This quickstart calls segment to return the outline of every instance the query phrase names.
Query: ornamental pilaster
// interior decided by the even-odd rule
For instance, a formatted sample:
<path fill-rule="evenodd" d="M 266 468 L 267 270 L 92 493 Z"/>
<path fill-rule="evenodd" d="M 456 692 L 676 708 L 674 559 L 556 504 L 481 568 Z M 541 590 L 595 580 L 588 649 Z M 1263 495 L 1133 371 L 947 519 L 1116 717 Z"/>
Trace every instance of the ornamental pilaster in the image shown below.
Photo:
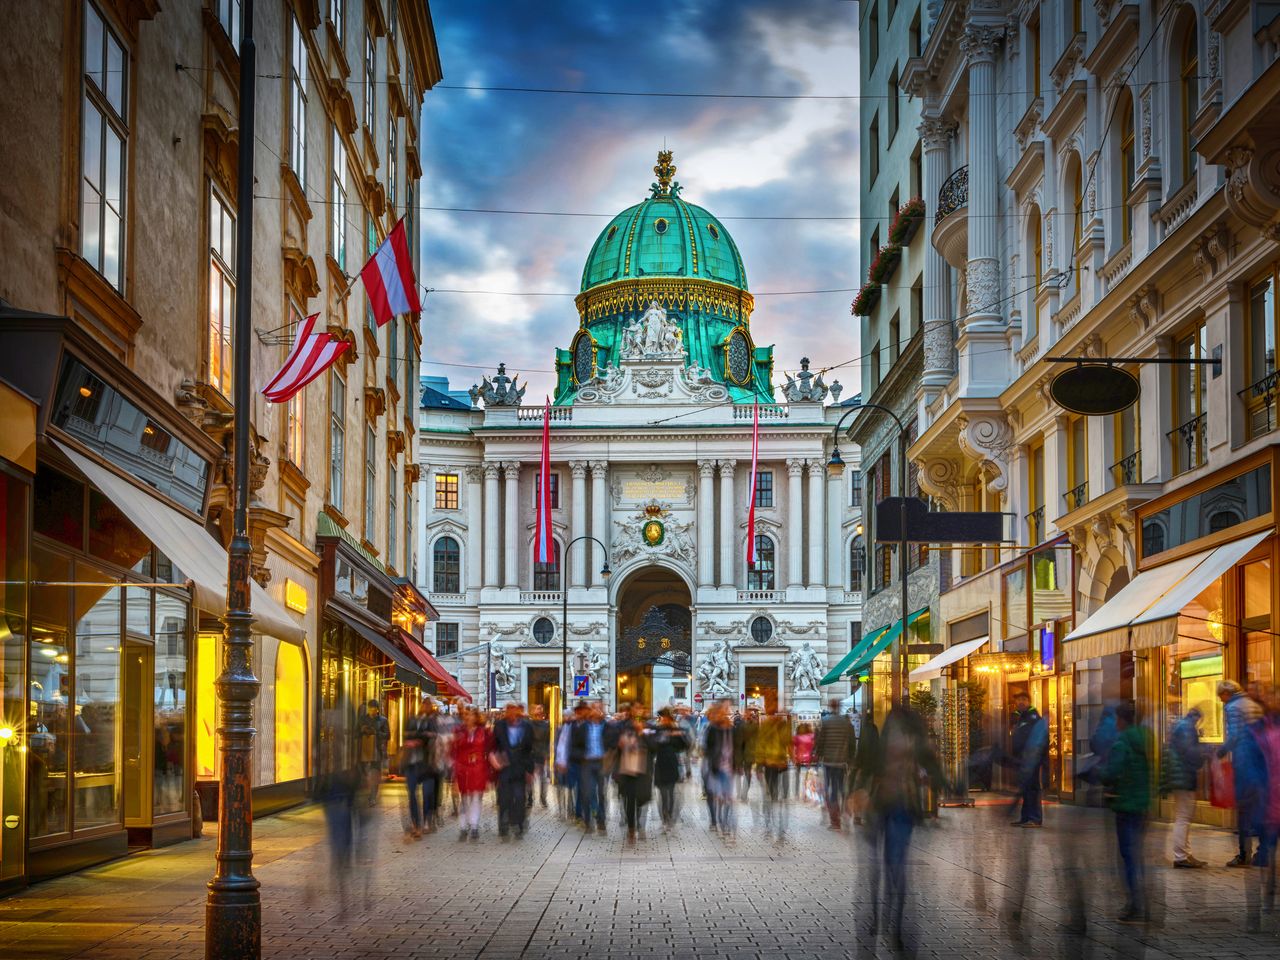
<path fill-rule="evenodd" d="M 593 542 L 586 543 L 587 553 L 590 557 L 590 572 L 592 586 L 603 586 L 605 581 L 601 573 L 606 564 L 610 540 L 609 536 L 607 483 L 608 465 L 607 461 L 596 460 L 589 463 L 591 475 L 591 535 L 601 541 L 605 549 L 604 555 L 600 554 L 601 547 Z"/>
<path fill-rule="evenodd" d="M 570 542 L 587 535 L 586 524 L 587 515 L 586 506 L 586 479 L 588 464 L 586 460 L 574 460 L 569 463 L 571 478 L 571 502 L 570 507 L 571 531 Z M 570 556 L 562 559 L 562 563 L 567 559 L 569 563 L 570 575 L 570 584 L 575 587 L 583 587 L 587 584 L 585 562 L 587 554 L 585 543 L 569 551 Z"/>
<path fill-rule="evenodd" d="M 700 586 L 714 586 L 715 544 L 714 481 L 716 466 L 716 461 L 712 459 L 698 460 L 699 471 L 697 524 L 698 544 L 698 582 Z"/>
<path fill-rule="evenodd" d="M 505 547 L 503 578 L 503 586 L 509 588 L 518 588 L 519 551 L 524 539 L 519 528 L 519 478 L 522 464 L 518 461 L 506 461 L 502 463 L 504 478 L 504 498 L 505 502 L 503 540 Z"/>
<path fill-rule="evenodd" d="M 735 559 L 736 534 L 735 529 L 734 488 L 735 460 L 721 459 L 718 463 L 720 474 L 720 518 L 719 541 L 720 550 L 719 579 L 721 587 L 734 587 L 737 581 Z"/>

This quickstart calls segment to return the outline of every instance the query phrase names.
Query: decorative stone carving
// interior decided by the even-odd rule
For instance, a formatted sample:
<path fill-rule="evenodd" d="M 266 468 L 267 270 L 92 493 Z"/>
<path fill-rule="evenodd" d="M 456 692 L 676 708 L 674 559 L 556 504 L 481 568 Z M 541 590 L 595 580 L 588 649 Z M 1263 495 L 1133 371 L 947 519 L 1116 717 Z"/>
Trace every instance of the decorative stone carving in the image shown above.
<path fill-rule="evenodd" d="M 964 454 L 979 462 L 988 490 L 994 493 L 1003 493 L 1008 487 L 1009 472 L 1008 453 L 1013 444 L 1013 434 L 1006 418 L 1001 414 L 988 414 L 956 418 L 960 429 L 957 441 Z"/>
<path fill-rule="evenodd" d="M 918 124 L 917 130 L 923 146 L 926 151 L 936 149 L 943 150 L 947 149 L 956 130 L 956 125 L 940 118 L 925 118 Z"/>
<path fill-rule="evenodd" d="M 1209 281 L 1227 266 L 1229 245 L 1231 237 L 1230 232 L 1225 223 L 1220 222 L 1192 243 L 1195 250 L 1193 261 L 1201 272 L 1203 281 Z"/>
<path fill-rule="evenodd" d="M 1151 156 L 1152 140 L 1152 94 L 1151 87 L 1149 86 L 1141 92 L 1141 156 L 1143 160 Z"/>
<path fill-rule="evenodd" d="M 464 469 L 466 480 L 470 483 L 482 483 L 484 476 L 484 467 L 474 464 L 465 466 Z"/>
<path fill-rule="evenodd" d="M 585 641 L 573 651 L 573 667 L 577 674 L 587 676 L 589 680 L 589 688 L 594 691 L 599 690 L 601 681 L 605 679 L 607 674 L 607 668 L 604 657 L 594 649 L 589 641 Z"/>
<path fill-rule="evenodd" d="M 613 562 L 617 567 L 637 557 L 674 556 L 692 565 L 695 557 L 696 548 L 692 532 L 693 523 L 681 523 L 673 519 L 668 504 L 653 500 L 627 519 L 613 521 L 618 530 L 612 545 Z"/>
<path fill-rule="evenodd" d="M 625 381 L 625 375 L 619 367 L 607 367 L 602 370 L 598 370 L 596 376 L 581 384 L 576 398 L 581 402 L 607 404 L 611 403 L 623 388 Z"/>
<path fill-rule="evenodd" d="M 1109 24 L 1112 15 L 1116 0 L 1094 0 L 1094 6 L 1098 16 L 1101 26 L 1105 29 Z"/>
<path fill-rule="evenodd" d="M 731 685 L 733 666 L 732 650 L 728 640 L 717 640 L 710 653 L 699 660 L 696 673 L 702 692 L 714 698 L 727 697 L 731 692 Z"/>
<path fill-rule="evenodd" d="M 517 667 L 501 642 L 493 642 L 490 648 L 490 666 L 493 674 L 495 690 L 500 696 L 513 694 L 516 688 L 517 678 Z"/>
<path fill-rule="evenodd" d="M 966 265 L 967 311 L 969 317 L 980 314 L 999 314 L 998 303 L 1000 299 L 1000 274 L 998 261 L 992 258 L 970 259 Z"/>
<path fill-rule="evenodd" d="M 956 511 L 960 509 L 960 472 L 959 465 L 954 459 L 938 458 L 918 462 L 917 480 L 921 490 L 938 502 L 945 510 Z"/>
<path fill-rule="evenodd" d="M 843 390 L 843 386 L 838 380 L 834 380 L 829 388 L 830 397 L 833 404 L 838 404 L 840 396 Z"/>
<path fill-rule="evenodd" d="M 1154 284 L 1146 284 L 1127 300 L 1131 317 L 1138 322 L 1144 331 L 1148 329 L 1156 322 L 1159 305 L 1159 293 Z"/>
<path fill-rule="evenodd" d="M 795 376 L 785 374 L 788 378 L 783 388 L 783 392 L 789 402 L 821 402 L 829 391 L 822 379 L 821 372 L 815 375 L 809 371 L 810 360 L 807 356 L 801 359 L 801 371 Z"/>
<path fill-rule="evenodd" d="M 798 692 L 809 691 L 816 691 L 825 671 L 823 663 L 808 641 L 805 641 L 799 649 L 792 652 L 787 658 L 787 666 L 794 690 Z"/>
<path fill-rule="evenodd" d="M 686 354 L 678 324 L 668 319 L 667 312 L 656 300 L 652 300 L 643 316 L 634 321 L 623 330 L 620 343 L 619 356 L 623 359 L 676 359 L 683 360 Z"/>
<path fill-rule="evenodd" d="M 960 38 L 959 46 L 970 65 L 979 62 L 993 60 L 1004 33 L 1003 27 L 990 25 L 970 24 Z"/>
<path fill-rule="evenodd" d="M 681 385 L 688 391 L 690 398 L 702 402 L 714 402 L 723 401 L 728 398 L 728 389 L 714 380 L 711 371 L 693 364 L 683 369 L 681 375 Z"/>
<path fill-rule="evenodd" d="M 486 377 L 482 379 L 481 385 L 472 387 L 470 391 L 473 406 L 477 405 L 479 399 L 483 399 L 486 406 L 519 406 L 523 399 L 527 385 L 518 385 L 518 376 L 509 378 L 505 373 L 505 363 L 499 363 L 497 373 L 492 380 Z"/>

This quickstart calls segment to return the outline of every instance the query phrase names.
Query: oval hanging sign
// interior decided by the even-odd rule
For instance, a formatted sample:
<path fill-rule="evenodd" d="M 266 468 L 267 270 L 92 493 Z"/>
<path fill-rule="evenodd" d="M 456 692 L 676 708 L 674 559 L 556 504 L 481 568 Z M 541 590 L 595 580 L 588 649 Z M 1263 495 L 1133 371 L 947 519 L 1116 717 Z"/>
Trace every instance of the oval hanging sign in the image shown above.
<path fill-rule="evenodd" d="M 1137 378 L 1121 368 L 1104 364 L 1080 364 L 1064 371 L 1056 376 L 1050 386 L 1050 394 L 1056 403 L 1069 412 L 1089 416 L 1103 416 L 1120 412 L 1135 404 L 1141 391 Z"/>

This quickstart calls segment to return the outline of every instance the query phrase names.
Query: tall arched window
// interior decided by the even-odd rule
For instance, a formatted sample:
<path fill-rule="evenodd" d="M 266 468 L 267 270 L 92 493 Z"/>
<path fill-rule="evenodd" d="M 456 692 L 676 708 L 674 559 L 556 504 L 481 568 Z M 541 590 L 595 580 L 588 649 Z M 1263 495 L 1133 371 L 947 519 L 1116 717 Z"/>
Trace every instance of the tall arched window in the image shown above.
<path fill-rule="evenodd" d="M 458 543 L 453 537 L 445 536 L 435 541 L 432 552 L 433 592 L 440 593 L 460 593 L 460 548 Z"/>
<path fill-rule="evenodd" d="M 536 559 L 536 544 L 534 548 L 533 577 L 533 591 L 552 591 L 561 589 L 560 566 L 560 547 L 558 541 L 553 540 L 551 560 L 546 563 L 539 563 Z"/>
<path fill-rule="evenodd" d="M 1039 295 L 1044 273 L 1043 254 L 1043 235 L 1041 215 L 1038 206 L 1032 205 L 1028 219 L 1028 238 L 1030 246 L 1034 284 L 1031 291 L 1032 297 L 1031 309 L 1028 314 L 1029 322 L 1026 326 L 1024 340 L 1028 340 L 1037 333 L 1041 326 Z"/>
<path fill-rule="evenodd" d="M 755 563 L 753 567 L 749 565 L 747 573 L 748 590 L 776 590 L 775 567 L 775 550 L 773 541 L 766 535 L 758 534 L 755 539 Z"/>
<path fill-rule="evenodd" d="M 1192 178 L 1196 169 L 1196 155 L 1193 149 L 1191 129 L 1199 107 L 1198 58 L 1198 38 L 1194 15 L 1190 15 L 1185 27 L 1181 45 L 1180 56 L 1181 157 L 1181 170 L 1183 184 Z"/>
<path fill-rule="evenodd" d="M 1120 180 L 1119 198 L 1121 205 L 1121 243 L 1126 244 L 1131 241 L 1133 230 L 1133 212 L 1130 206 L 1130 202 L 1136 171 L 1135 132 L 1133 103 L 1131 95 L 1127 91 L 1122 94 L 1117 107 L 1120 133 L 1120 162 L 1117 174 Z"/>
<path fill-rule="evenodd" d="M 850 591 L 863 591 L 865 587 L 865 566 L 866 562 L 865 547 L 861 536 L 855 536 L 850 542 Z"/>

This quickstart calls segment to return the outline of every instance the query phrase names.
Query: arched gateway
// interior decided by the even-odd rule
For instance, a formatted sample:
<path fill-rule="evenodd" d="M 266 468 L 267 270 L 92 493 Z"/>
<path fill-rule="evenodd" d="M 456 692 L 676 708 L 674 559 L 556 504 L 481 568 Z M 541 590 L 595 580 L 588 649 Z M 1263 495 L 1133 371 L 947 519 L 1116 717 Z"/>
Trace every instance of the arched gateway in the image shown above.
<path fill-rule="evenodd" d="M 644 566 L 627 576 L 617 594 L 614 656 L 615 672 L 615 702 L 640 701 L 653 710 L 668 705 L 690 705 L 693 643 L 692 599 L 688 585 L 679 575 L 661 566 Z"/>

